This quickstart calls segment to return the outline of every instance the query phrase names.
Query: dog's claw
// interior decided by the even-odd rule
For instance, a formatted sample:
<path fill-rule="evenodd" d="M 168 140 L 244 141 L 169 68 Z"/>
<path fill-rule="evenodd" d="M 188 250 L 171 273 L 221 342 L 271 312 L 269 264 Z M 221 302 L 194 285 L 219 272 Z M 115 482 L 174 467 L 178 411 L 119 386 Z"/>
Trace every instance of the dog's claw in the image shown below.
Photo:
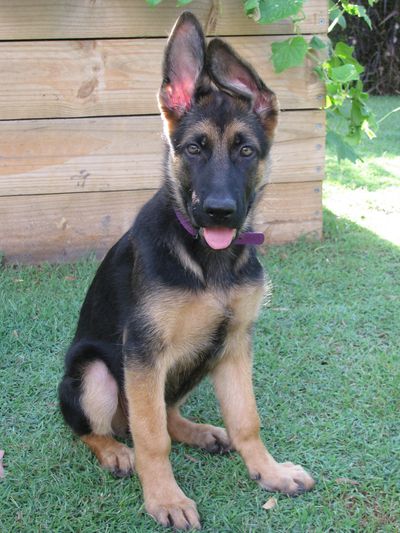
<path fill-rule="evenodd" d="M 200 519 L 194 502 L 187 498 L 186 499 L 169 503 L 159 504 L 154 504 L 147 507 L 149 514 L 160 524 L 165 527 L 171 527 L 177 530 L 183 530 L 185 531 L 194 529 L 199 530 L 201 529 Z"/>
<path fill-rule="evenodd" d="M 206 432 L 203 437 L 204 443 L 203 445 L 200 441 L 199 445 L 209 452 L 217 454 L 224 454 L 233 451 L 233 448 L 230 441 L 229 437 L 224 429 L 215 427 L 213 431 Z"/>
<path fill-rule="evenodd" d="M 126 469 L 114 468 L 116 469 L 111 470 L 112 475 L 117 478 L 131 477 L 133 475 L 134 471 L 132 468 Z"/>

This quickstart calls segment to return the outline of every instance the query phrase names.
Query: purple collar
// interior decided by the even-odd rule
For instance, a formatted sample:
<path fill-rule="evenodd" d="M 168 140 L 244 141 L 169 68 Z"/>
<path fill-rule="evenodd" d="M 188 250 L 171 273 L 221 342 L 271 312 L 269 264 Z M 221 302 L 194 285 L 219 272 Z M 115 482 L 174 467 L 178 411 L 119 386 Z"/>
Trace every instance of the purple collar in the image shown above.
<path fill-rule="evenodd" d="M 240 245 L 260 245 L 264 243 L 264 234 L 260 232 L 244 232 L 237 237 L 233 242 L 233 244 Z M 184 229 L 194 238 L 198 236 L 198 231 L 193 227 L 188 219 L 178 210 L 174 209 L 175 214 L 178 220 Z"/>

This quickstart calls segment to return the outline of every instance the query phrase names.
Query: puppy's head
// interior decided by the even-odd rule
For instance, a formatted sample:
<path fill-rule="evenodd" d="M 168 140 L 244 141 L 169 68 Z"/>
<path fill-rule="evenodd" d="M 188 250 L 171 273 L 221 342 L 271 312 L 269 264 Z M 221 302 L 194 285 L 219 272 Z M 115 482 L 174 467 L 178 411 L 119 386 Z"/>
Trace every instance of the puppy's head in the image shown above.
<path fill-rule="evenodd" d="M 222 40 L 212 39 L 207 48 L 200 24 L 192 14 L 185 12 L 177 21 L 172 31 L 165 53 L 163 71 L 163 80 L 159 93 L 159 103 L 170 148 L 168 159 L 167 182 L 177 207 L 191 221 L 211 248 L 220 249 L 229 247 L 237 233 L 246 226 L 258 194 L 266 183 L 266 163 L 278 115 L 278 105 L 274 93 L 268 89 L 250 65 L 245 62 Z"/>

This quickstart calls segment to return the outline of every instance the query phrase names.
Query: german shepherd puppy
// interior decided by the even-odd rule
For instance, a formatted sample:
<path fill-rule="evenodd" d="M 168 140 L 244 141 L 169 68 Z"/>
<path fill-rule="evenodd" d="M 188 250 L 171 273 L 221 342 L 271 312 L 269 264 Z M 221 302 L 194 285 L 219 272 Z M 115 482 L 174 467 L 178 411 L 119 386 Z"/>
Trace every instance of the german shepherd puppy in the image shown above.
<path fill-rule="evenodd" d="M 171 439 L 214 452 L 237 450 L 245 462 L 251 477 L 267 490 L 280 491 L 293 496 L 312 488 L 315 482 L 303 468 L 292 463 L 276 463 L 259 438 L 260 427 L 252 385 L 251 333 L 264 294 L 264 272 L 256 256 L 251 225 L 259 197 L 266 182 L 266 163 L 278 115 L 277 100 L 254 71 L 222 40 L 214 39 L 206 46 L 202 30 L 196 18 L 187 11 L 177 20 L 166 47 L 162 83 L 158 96 L 167 140 L 164 183 L 152 199 L 142 208 L 130 230 L 111 248 L 99 268 L 86 296 L 73 342 L 66 355 L 65 374 L 59 388 L 61 409 L 66 421 L 96 455 L 101 465 L 118 476 L 128 476 L 136 469 L 142 484 L 146 509 L 160 524 L 181 529 L 200 528 L 196 504 L 184 494 L 175 480 L 169 459 Z M 190 391 L 207 373 L 211 376 L 227 429 L 194 423 L 182 417 L 180 408 Z M 134 451 L 113 438 L 128 429 L 132 434 Z"/>

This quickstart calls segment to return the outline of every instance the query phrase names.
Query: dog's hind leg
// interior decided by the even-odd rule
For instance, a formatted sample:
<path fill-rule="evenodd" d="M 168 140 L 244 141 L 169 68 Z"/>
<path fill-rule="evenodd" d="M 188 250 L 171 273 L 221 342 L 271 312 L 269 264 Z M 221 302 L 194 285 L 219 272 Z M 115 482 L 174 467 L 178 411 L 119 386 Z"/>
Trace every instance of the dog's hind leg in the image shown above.
<path fill-rule="evenodd" d="M 83 373 L 82 384 L 81 404 L 83 411 L 88 419 L 92 430 L 90 434 L 81 436 L 83 440 L 95 454 L 102 466 L 118 477 L 124 477 L 132 474 L 134 469 L 134 454 L 132 449 L 112 438 L 115 422 L 120 422 L 121 418 L 120 406 L 118 402 L 119 392 L 118 385 L 105 364 L 101 360 L 96 360 L 87 365 Z"/>
<path fill-rule="evenodd" d="M 225 453 L 233 450 L 230 440 L 225 429 L 207 424 L 201 424 L 195 423 L 183 417 L 180 412 L 178 406 L 168 407 L 167 415 L 168 431 L 171 437 L 174 441 L 181 442 L 193 446 L 202 448 L 212 453 Z"/>
<path fill-rule="evenodd" d="M 70 366 L 59 387 L 59 392 L 61 409 L 65 419 L 74 430 L 95 454 L 102 466 L 117 476 L 127 476 L 133 472 L 134 464 L 133 450 L 115 440 L 111 434 L 123 430 L 123 418 L 119 401 L 119 390 L 117 382 L 104 362 L 99 359 L 93 359 L 89 362 L 83 363 L 81 359 Z"/>

